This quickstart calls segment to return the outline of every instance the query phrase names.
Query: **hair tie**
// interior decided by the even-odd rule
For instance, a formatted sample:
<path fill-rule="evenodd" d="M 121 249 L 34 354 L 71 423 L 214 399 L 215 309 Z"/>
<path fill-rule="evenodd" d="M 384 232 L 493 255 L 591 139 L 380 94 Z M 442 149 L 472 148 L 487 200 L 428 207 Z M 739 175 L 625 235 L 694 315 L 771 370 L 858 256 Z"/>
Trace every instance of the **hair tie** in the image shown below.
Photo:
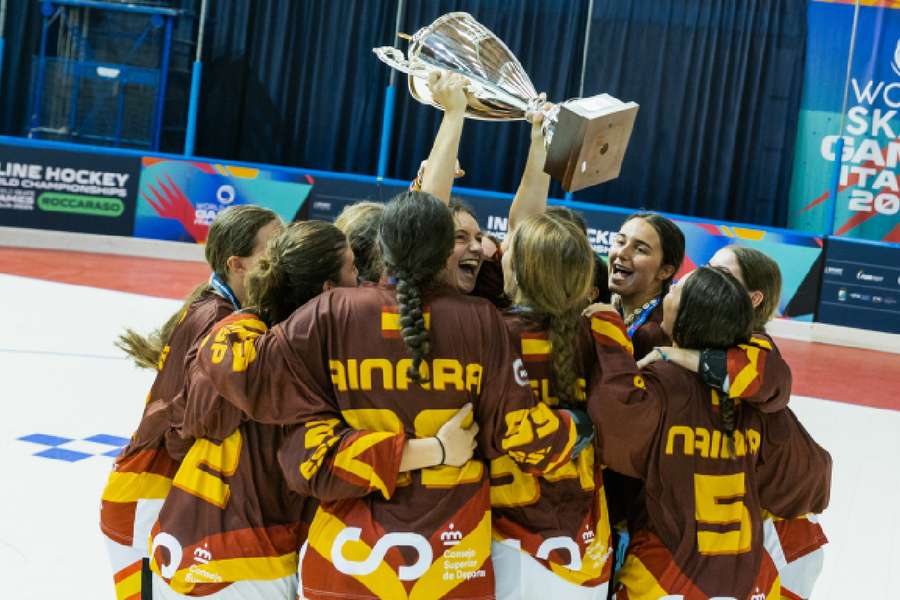
<path fill-rule="evenodd" d="M 434 436 L 435 438 L 438 442 L 440 446 L 442 455 L 440 461 L 439 466 L 445 464 L 446 454 L 445 448 L 443 443 L 439 437 L 438 436 Z"/>

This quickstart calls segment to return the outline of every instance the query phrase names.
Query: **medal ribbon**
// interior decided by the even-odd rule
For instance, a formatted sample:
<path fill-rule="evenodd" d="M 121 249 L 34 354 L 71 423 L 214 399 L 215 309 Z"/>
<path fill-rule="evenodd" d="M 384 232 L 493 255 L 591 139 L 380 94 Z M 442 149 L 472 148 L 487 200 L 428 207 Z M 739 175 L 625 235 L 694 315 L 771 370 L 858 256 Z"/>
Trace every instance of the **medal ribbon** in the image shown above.
<path fill-rule="evenodd" d="M 629 338 L 632 338 L 636 330 L 645 323 L 650 314 L 660 302 L 660 296 L 653 299 L 628 328 L 627 331 Z"/>
<path fill-rule="evenodd" d="M 241 306 L 239 301 L 229 286 L 214 272 L 209 279 L 209 284 L 213 289 L 213 290 L 226 299 L 230 301 L 236 310 L 240 310 Z"/>

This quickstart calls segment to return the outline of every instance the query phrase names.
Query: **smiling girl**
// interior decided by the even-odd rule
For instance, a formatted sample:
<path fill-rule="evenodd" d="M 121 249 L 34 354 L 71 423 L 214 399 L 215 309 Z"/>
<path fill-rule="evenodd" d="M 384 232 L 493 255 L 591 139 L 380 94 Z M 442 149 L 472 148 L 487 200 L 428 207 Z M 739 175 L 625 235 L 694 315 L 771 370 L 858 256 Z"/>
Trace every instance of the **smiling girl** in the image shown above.
<path fill-rule="evenodd" d="M 669 337 L 660 327 L 663 317 L 662 298 L 666 293 L 684 258 L 685 242 L 683 232 L 670 220 L 656 213 L 640 212 L 630 215 L 613 238 L 609 253 L 609 289 L 615 296 L 614 302 L 622 315 L 634 346 L 634 356 L 639 359 L 652 350 L 654 346 L 669 345 Z"/>

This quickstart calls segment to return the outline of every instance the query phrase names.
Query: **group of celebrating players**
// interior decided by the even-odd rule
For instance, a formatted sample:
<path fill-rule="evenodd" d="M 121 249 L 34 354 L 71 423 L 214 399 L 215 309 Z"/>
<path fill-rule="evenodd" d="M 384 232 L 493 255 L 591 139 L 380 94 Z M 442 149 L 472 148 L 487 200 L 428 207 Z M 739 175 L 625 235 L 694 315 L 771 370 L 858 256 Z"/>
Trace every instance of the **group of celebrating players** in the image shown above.
<path fill-rule="evenodd" d="M 430 154 L 413 186 L 384 205 L 366 201 L 346 208 L 335 224 L 309 220 L 284 226 L 272 211 L 249 205 L 226 208 L 211 225 L 205 251 L 213 275 L 164 326 L 148 337 L 128 330 L 119 343 L 140 365 L 158 370 L 138 428 L 117 460 L 102 495 L 101 524 L 112 560 L 117 598 L 294 599 L 386 598 L 745 599 L 808 598 L 821 567 L 825 537 L 815 518 L 829 503 L 831 460 L 788 409 L 792 374 L 764 327 L 777 309 L 781 284 L 777 264 L 759 251 L 734 245 L 722 249 L 704 266 L 674 282 L 684 257 L 684 236 L 673 222 L 655 213 L 632 214 L 613 238 L 607 265 L 594 254 L 578 213 L 546 204 L 549 186 L 539 114 L 532 116 L 532 143 L 503 244 L 482 235 L 471 209 L 450 199 L 467 98 L 462 77 L 440 73 L 428 83 L 445 113 Z"/>

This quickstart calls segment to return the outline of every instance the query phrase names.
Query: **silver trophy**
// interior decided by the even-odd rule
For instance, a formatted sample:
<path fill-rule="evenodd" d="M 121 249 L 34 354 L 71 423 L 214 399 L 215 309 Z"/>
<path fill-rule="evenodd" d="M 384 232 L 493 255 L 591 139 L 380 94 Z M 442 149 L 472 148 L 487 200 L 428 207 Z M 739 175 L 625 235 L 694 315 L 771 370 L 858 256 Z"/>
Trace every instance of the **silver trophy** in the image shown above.
<path fill-rule="evenodd" d="M 461 74 L 468 79 L 469 101 L 465 116 L 481 120 L 524 120 L 527 112 L 544 112 L 543 130 L 547 153 L 544 171 L 559 180 L 566 191 L 575 191 L 613 179 L 619 174 L 638 108 L 635 102 L 624 103 L 608 94 L 566 101 L 544 109 L 545 99 L 536 90 L 521 64 L 502 40 L 464 11 L 443 15 L 411 36 L 406 57 L 400 49 L 389 46 L 372 49 L 381 61 L 408 75 L 409 91 L 417 101 L 443 109 L 433 98 L 427 85 L 429 73 L 435 70 L 444 70 Z"/>

